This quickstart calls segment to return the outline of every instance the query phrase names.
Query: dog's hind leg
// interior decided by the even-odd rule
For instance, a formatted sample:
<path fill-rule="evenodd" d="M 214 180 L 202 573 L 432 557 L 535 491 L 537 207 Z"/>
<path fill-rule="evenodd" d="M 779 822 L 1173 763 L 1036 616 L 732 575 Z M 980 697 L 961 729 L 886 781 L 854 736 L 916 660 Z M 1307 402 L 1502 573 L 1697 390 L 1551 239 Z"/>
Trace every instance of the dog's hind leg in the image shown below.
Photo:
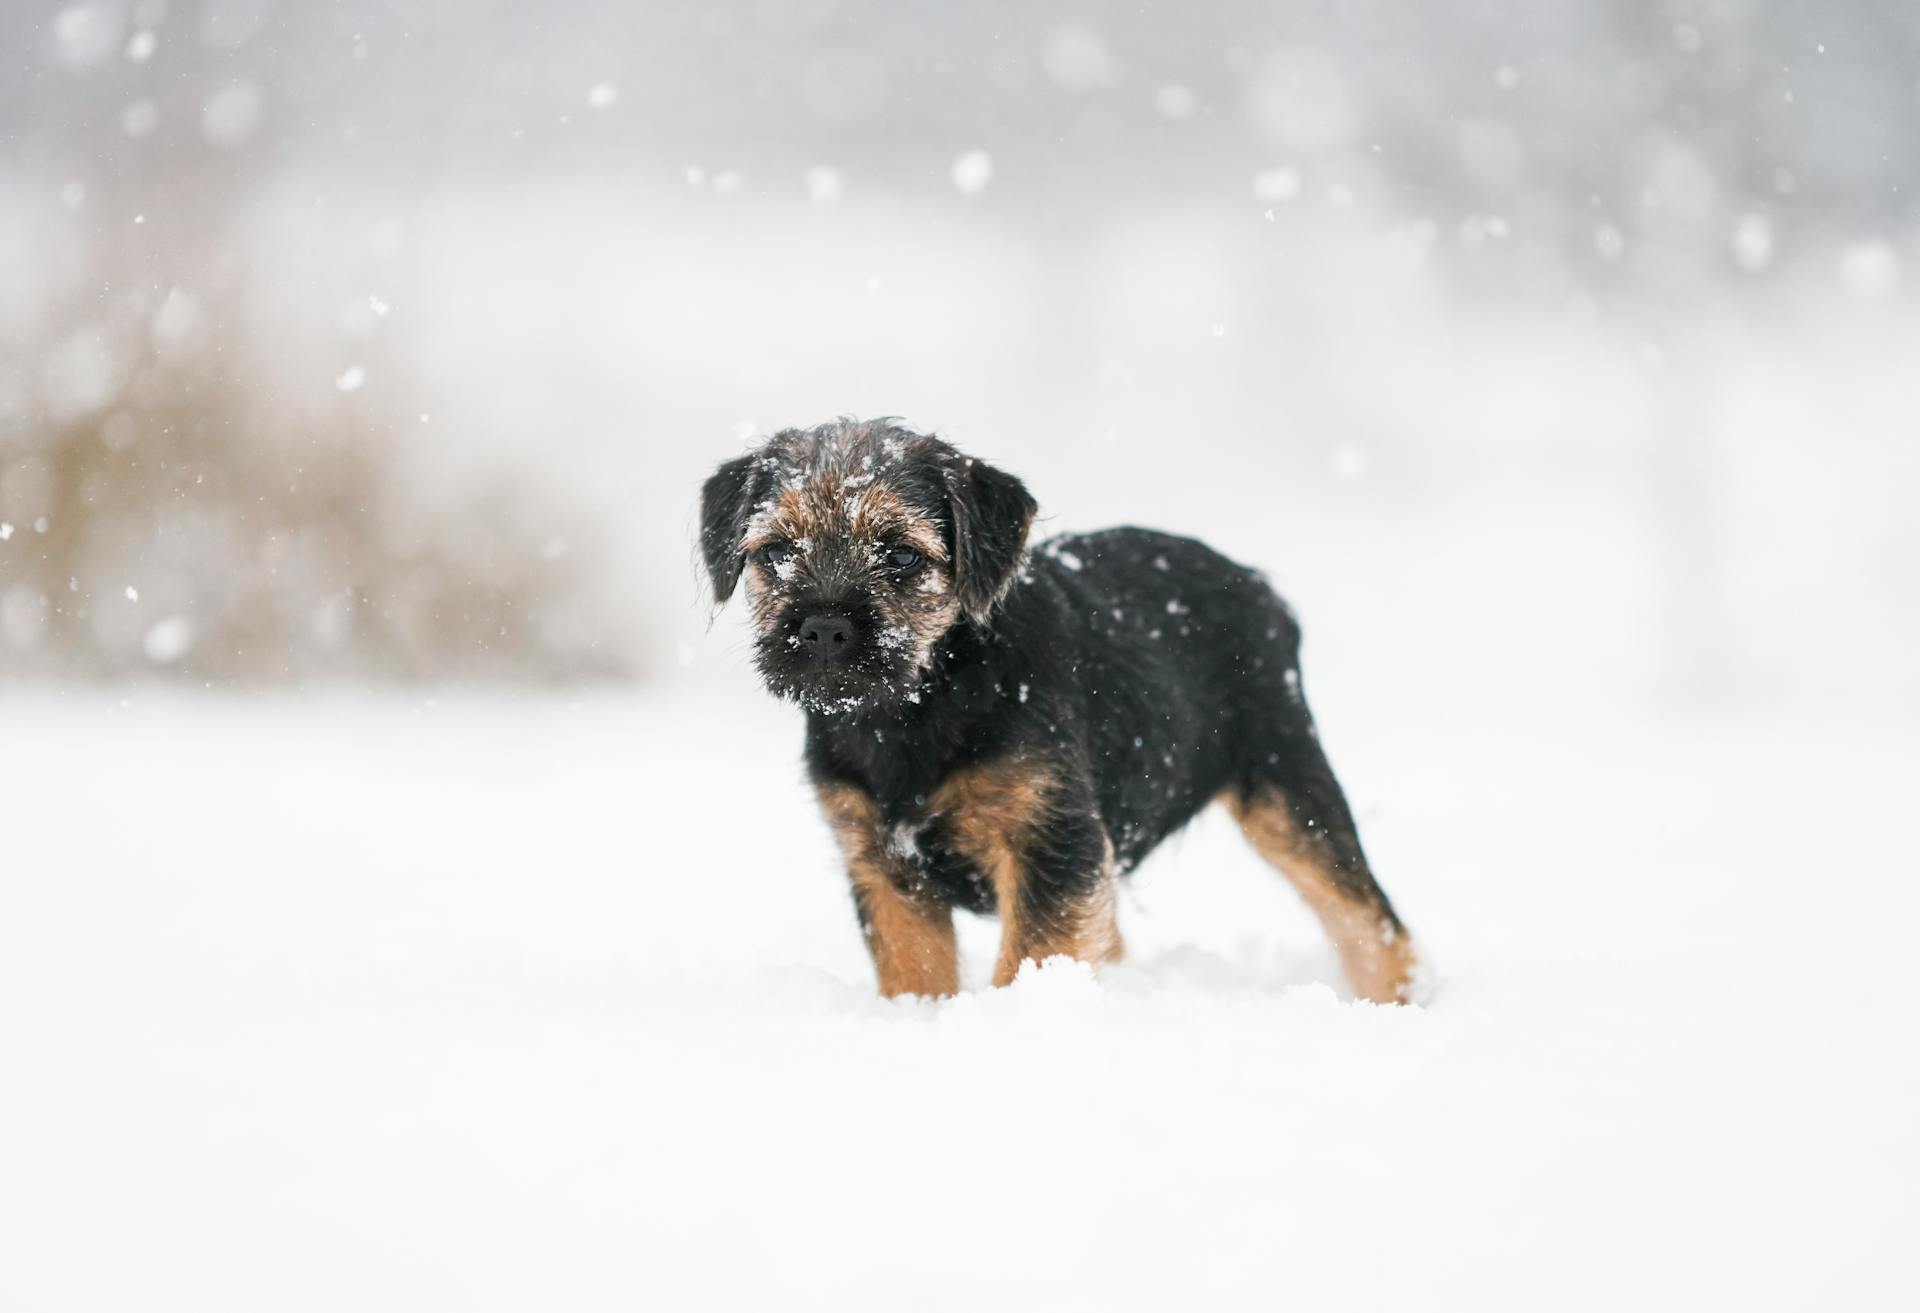
<path fill-rule="evenodd" d="M 1302 727 L 1274 742 L 1253 777 L 1227 790 L 1223 799 L 1255 849 L 1295 886 L 1333 941 L 1350 984 L 1359 996 L 1380 1003 L 1416 1001 L 1420 984 L 1419 959 L 1412 939 L 1369 869 L 1347 801 L 1300 705 Z"/>

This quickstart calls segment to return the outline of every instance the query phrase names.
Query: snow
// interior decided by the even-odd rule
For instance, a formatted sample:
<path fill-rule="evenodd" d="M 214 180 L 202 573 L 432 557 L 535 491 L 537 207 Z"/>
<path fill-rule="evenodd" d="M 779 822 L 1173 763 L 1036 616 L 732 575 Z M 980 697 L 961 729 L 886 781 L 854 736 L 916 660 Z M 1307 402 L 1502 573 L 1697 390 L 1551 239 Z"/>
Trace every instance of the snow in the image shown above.
<path fill-rule="evenodd" d="M 1325 50 L 1306 45 L 1273 50 L 1251 71 L 1246 94 L 1246 111 L 1256 128 L 1269 139 L 1294 151 L 1328 152 L 1348 143 L 1359 129 L 1355 96 L 1338 61 Z"/>
<path fill-rule="evenodd" d="M 191 293 L 180 287 L 171 288 L 152 317 L 151 330 L 156 346 L 164 352 L 170 353 L 185 346 L 204 322 L 204 312 L 198 299 Z"/>
<path fill-rule="evenodd" d="M 1349 444 L 1335 448 L 1329 458 L 1329 469 L 1335 477 L 1344 481 L 1356 480 L 1365 476 L 1368 468 L 1366 453 L 1359 448 Z"/>
<path fill-rule="evenodd" d="M 1871 240 L 1853 244 L 1841 253 L 1839 267 L 1841 282 L 1851 294 L 1863 300 L 1877 300 L 1891 296 L 1899 287 L 1901 272 L 1899 255 L 1891 246 L 1882 241 Z"/>
<path fill-rule="evenodd" d="M 82 69 L 99 63 L 109 58 L 119 43 L 123 22 L 121 7 L 113 4 L 96 2 L 71 5 L 63 9 L 55 16 L 52 27 L 55 53 L 59 61 L 71 69 Z"/>
<path fill-rule="evenodd" d="M 1182 84 L 1169 83 L 1160 87 L 1155 94 L 1154 101 L 1156 109 L 1166 118 L 1177 121 L 1191 118 L 1200 108 L 1199 98 L 1192 89 Z"/>
<path fill-rule="evenodd" d="M 989 152 L 977 149 L 965 152 L 954 159 L 950 169 L 950 176 L 955 187 L 964 195 L 976 195 L 984 191 L 993 178 L 993 158 Z"/>
<path fill-rule="evenodd" d="M 1757 273 L 1766 269 L 1772 260 L 1774 245 L 1773 227 L 1763 214 L 1751 213 L 1742 216 L 1735 227 L 1731 241 L 1733 255 L 1740 267 L 1750 273 Z"/>
<path fill-rule="evenodd" d="M 114 397 L 123 366 L 107 336 L 96 329 L 83 327 L 65 338 L 48 354 L 41 367 L 42 392 L 50 413 L 59 419 L 68 421 L 89 415 L 104 407 Z"/>
<path fill-rule="evenodd" d="M 846 187 L 846 175 L 840 170 L 824 165 L 810 167 L 805 174 L 803 180 L 809 199 L 816 205 L 830 205 L 838 202 L 844 195 Z"/>
<path fill-rule="evenodd" d="M 142 639 L 142 649 L 147 659 L 157 665 L 165 665 L 179 660 L 192 650 L 196 634 L 191 621 L 185 617 L 176 615 L 164 618 L 148 628 Z"/>
<path fill-rule="evenodd" d="M 1007 1298 L 1044 1308 L 1912 1307 L 1920 1289 L 1904 1248 L 1915 1222 L 1915 1077 L 1906 952 L 1915 913 L 1915 761 L 1901 734 L 1634 723 L 1418 724 L 1323 716 L 1382 876 L 1438 970 L 1431 1006 L 1396 1010 L 1345 1002 L 1330 950 L 1290 892 L 1212 815 L 1135 875 L 1120 908 L 1131 959 L 1100 977 L 1058 965 L 987 992 L 992 927 L 963 923 L 971 992 L 945 1003 L 876 1000 L 832 844 L 798 772 L 799 725 L 742 672 L 731 691 L 545 700 L 201 700 L 9 697 L 0 791 L 10 804 L 0 898 L 0 1304 L 10 1308 L 569 1308 L 975 1309 Z"/>
<path fill-rule="evenodd" d="M 129 103 L 122 111 L 121 120 L 122 129 L 130 138 L 141 139 L 151 135 L 158 123 L 158 110 L 151 100 L 141 99 Z"/>
<path fill-rule="evenodd" d="M 252 139 L 259 127 L 263 111 L 263 97 L 260 88 L 250 81 L 238 80 L 227 84 L 216 91 L 204 104 L 201 117 L 202 131 L 208 142 L 216 146 L 232 148 L 242 146 Z"/>
<path fill-rule="evenodd" d="M 201 42 L 212 48 L 223 50 L 236 50 L 247 44 L 265 28 L 274 15 L 277 0 L 207 0 L 198 7 L 198 35 Z"/>
<path fill-rule="evenodd" d="M 1063 90 L 1074 93 L 1086 93 L 1111 85 L 1118 80 L 1118 65 L 1101 37 L 1095 30 L 1076 24 L 1069 24 L 1057 28 L 1046 37 L 1042 53 L 1042 62 L 1048 77 Z"/>
<path fill-rule="evenodd" d="M 36 647 L 44 633 L 48 621 L 49 603 L 46 594 L 30 585 L 16 583 L 0 592 L 0 638 L 15 652 L 26 652 Z"/>
<path fill-rule="evenodd" d="M 1301 189 L 1301 179 L 1296 171 L 1286 168 L 1275 168 L 1255 173 L 1252 182 L 1253 195 L 1260 201 L 1269 202 L 1289 200 L 1297 196 Z"/>

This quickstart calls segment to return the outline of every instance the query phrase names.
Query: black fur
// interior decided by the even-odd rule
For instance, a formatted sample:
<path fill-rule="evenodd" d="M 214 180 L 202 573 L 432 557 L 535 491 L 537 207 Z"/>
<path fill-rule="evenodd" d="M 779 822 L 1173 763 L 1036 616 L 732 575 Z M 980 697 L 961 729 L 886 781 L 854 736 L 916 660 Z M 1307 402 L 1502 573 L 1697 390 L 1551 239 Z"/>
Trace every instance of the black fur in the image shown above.
<path fill-rule="evenodd" d="M 816 783 L 851 787 L 872 799 L 903 860 L 899 881 L 915 896 L 983 912 L 994 909 L 993 883 L 950 842 L 953 819 L 928 808 L 958 771 L 1012 761 L 1031 763 L 1053 783 L 1047 821 L 1022 850 L 1024 914 L 1045 918 L 1083 896 L 1102 877 L 1107 843 L 1122 874 L 1219 796 L 1281 796 L 1301 828 L 1326 845 L 1343 888 L 1396 931 L 1400 924 L 1369 872 L 1344 798 L 1321 749 L 1299 682 L 1300 631 L 1293 614 L 1261 576 L 1194 541 L 1135 528 L 1059 537 L 1029 550 L 1025 542 L 1036 504 L 1018 479 L 904 428 L 842 424 L 779 435 L 764 452 L 729 463 L 707 486 L 703 541 L 719 598 L 731 593 L 741 569 L 740 531 L 756 500 L 836 459 L 855 469 L 881 451 L 877 474 L 937 525 L 951 556 L 956 613 L 919 671 L 866 677 L 892 694 L 809 706 L 806 763 Z M 755 493 L 755 470 L 772 481 Z"/>
<path fill-rule="evenodd" d="M 740 547 L 741 537 L 754 503 L 756 488 L 765 480 L 754 457 L 742 456 L 725 463 L 704 484 L 702 503 L 701 549 L 717 603 L 725 603 L 734 594 L 745 563 Z"/>
<path fill-rule="evenodd" d="M 806 760 L 815 777 L 852 783 L 875 796 L 890 823 L 906 822 L 955 770 L 1023 751 L 1056 761 L 1065 777 L 1088 781 L 1089 809 L 1104 821 L 1122 872 L 1130 869 L 1228 788 L 1272 783 L 1327 812 L 1327 832 L 1351 834 L 1351 825 L 1297 684 L 1300 631 L 1291 613 L 1260 576 L 1194 541 L 1131 527 L 1094 534 L 1062 536 L 1042 544 L 988 626 L 966 620 L 942 646 L 919 702 L 843 716 L 809 716 Z M 983 912 L 990 894 L 973 873 L 944 862 L 936 825 L 924 852 L 946 897 Z"/>
<path fill-rule="evenodd" d="M 968 459 L 943 471 L 950 515 L 957 594 L 969 620 L 985 625 L 994 607 L 1014 583 L 1037 504 L 1020 480 L 981 462 Z"/>

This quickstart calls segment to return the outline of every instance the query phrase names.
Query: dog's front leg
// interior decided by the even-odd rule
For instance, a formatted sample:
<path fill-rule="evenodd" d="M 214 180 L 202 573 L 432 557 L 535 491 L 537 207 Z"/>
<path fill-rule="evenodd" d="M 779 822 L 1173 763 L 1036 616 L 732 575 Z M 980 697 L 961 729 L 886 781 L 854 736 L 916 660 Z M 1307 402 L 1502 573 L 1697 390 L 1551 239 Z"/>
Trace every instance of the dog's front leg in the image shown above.
<path fill-rule="evenodd" d="M 1116 873 L 1113 848 L 1098 814 L 1091 781 L 1069 761 L 1015 754 L 994 762 L 969 768 L 951 777 L 932 801 L 940 835 L 991 884 L 1002 929 L 1002 942 L 993 977 L 994 986 L 1011 984 L 1025 961 L 1064 955 L 1096 965 L 1119 960 L 1123 948 L 1115 919 Z"/>
<path fill-rule="evenodd" d="M 880 992 L 887 997 L 906 995 L 945 997 L 958 992 L 957 948 L 951 910 L 943 904 L 914 892 L 913 873 L 886 848 L 878 806 L 865 792 L 848 785 L 821 784 L 819 798 L 845 857 L 858 919 L 875 967 Z"/>
<path fill-rule="evenodd" d="M 958 992 L 957 949 L 951 908 L 904 892 L 887 873 L 870 866 L 849 863 L 854 901 L 864 936 L 873 959 L 880 992 L 887 997 L 906 995 L 943 998 Z"/>

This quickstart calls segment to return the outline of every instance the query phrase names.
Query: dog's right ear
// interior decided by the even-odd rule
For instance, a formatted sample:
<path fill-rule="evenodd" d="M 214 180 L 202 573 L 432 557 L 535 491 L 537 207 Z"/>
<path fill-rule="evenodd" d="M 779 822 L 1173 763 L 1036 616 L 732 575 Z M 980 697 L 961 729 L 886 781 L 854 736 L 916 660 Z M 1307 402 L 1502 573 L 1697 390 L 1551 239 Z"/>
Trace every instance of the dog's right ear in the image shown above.
<path fill-rule="evenodd" d="M 742 543 L 761 479 L 758 456 L 749 454 L 724 463 L 705 483 L 702 496 L 701 549 L 717 603 L 723 604 L 733 595 L 745 565 Z"/>

